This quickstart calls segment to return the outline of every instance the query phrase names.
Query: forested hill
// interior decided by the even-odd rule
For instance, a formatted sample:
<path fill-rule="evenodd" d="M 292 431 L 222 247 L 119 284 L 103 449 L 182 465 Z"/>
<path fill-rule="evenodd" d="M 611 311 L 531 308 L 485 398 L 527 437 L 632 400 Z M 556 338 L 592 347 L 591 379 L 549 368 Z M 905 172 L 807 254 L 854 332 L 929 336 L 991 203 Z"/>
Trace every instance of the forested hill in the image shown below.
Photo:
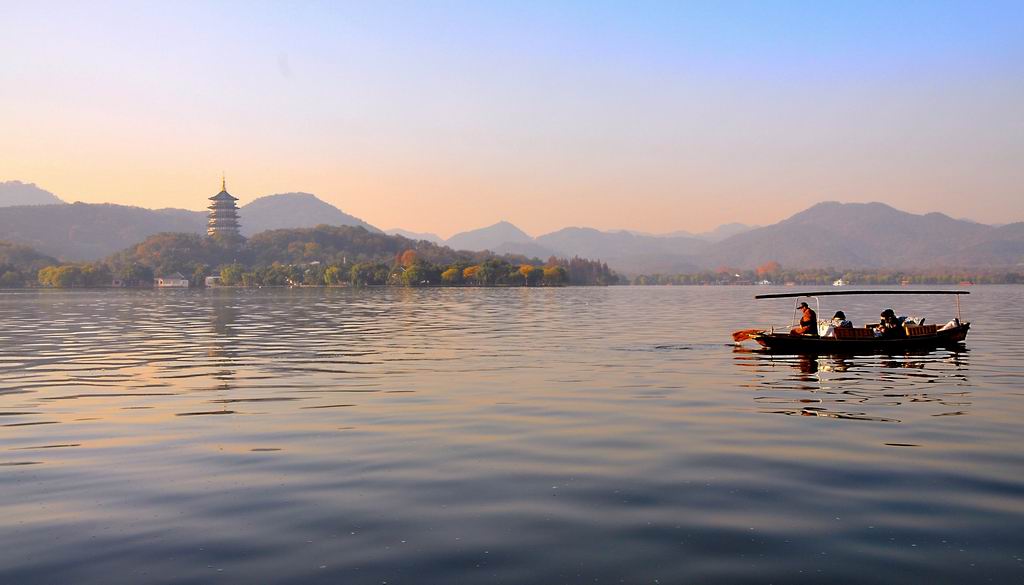
<path fill-rule="evenodd" d="M 188 233 L 165 233 L 152 236 L 107 259 L 105 263 L 117 274 L 133 266 L 143 267 L 157 275 L 179 272 L 199 283 L 205 275 L 219 274 L 224 267 L 231 266 L 250 275 L 256 284 L 285 284 L 276 280 L 262 280 L 269 271 L 278 271 L 282 280 L 294 280 L 293 276 L 284 276 L 297 267 L 303 267 L 303 274 L 314 274 L 312 281 L 304 280 L 308 284 L 334 284 L 327 271 L 346 275 L 365 268 L 382 277 L 369 279 L 368 284 L 383 284 L 398 279 L 408 281 L 415 275 L 415 284 L 442 284 L 442 274 L 448 274 L 447 284 L 515 284 L 530 280 L 530 266 L 541 270 L 558 266 L 565 270 L 564 284 L 616 284 L 620 278 L 600 261 L 581 259 L 530 258 L 519 255 L 498 255 L 488 252 L 458 251 L 426 241 L 371 232 L 360 226 L 321 226 L 314 228 L 279 229 L 259 233 L 235 247 L 225 246 L 207 237 Z"/>
<path fill-rule="evenodd" d="M 0 287 L 21 287 L 24 283 L 34 281 L 39 270 L 43 268 L 57 263 L 57 259 L 41 254 L 26 246 L 0 241 Z"/>
<path fill-rule="evenodd" d="M 136 263 L 151 267 L 156 273 L 189 272 L 198 264 L 213 266 L 236 262 L 251 266 L 279 263 L 286 264 L 382 262 L 389 263 L 406 250 L 414 250 L 421 259 L 435 263 L 463 261 L 482 261 L 494 255 L 484 252 L 456 252 L 446 247 L 423 241 L 415 241 L 403 237 L 371 232 L 362 227 L 321 225 L 314 228 L 301 228 L 270 230 L 253 235 L 239 248 L 227 248 L 202 235 L 190 233 L 162 233 L 151 236 L 108 259 L 110 264 Z M 509 256 L 509 261 L 527 261 L 523 256 Z"/>

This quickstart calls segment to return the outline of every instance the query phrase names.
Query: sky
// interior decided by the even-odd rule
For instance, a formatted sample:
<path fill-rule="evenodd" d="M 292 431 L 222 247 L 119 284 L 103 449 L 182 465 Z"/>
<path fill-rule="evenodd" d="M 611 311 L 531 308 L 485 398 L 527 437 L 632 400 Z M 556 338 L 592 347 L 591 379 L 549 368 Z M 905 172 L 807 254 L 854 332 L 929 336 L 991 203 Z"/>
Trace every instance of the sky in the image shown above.
<path fill-rule="evenodd" d="M 993 224 L 1024 220 L 1024 23 L 1019 2 L 600 2 L 392 2 L 0 2 L 0 179 L 33 182 L 67 200 L 200 209 L 218 189 L 222 171 L 240 203 L 271 193 L 307 191 L 379 227 L 450 234 L 507 219 L 535 236 L 571 225 L 658 233 L 707 230 L 724 223 L 771 224 L 820 201 L 881 201 L 914 213 L 936 211 Z"/>

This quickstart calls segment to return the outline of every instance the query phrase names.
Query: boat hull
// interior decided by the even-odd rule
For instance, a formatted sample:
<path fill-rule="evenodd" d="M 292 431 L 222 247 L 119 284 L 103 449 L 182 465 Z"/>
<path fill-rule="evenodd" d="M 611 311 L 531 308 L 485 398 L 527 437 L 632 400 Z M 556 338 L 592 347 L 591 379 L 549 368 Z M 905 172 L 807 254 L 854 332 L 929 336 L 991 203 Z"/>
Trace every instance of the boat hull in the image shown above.
<path fill-rule="evenodd" d="M 850 339 L 837 339 L 833 337 L 816 337 L 778 333 L 763 333 L 750 337 L 767 350 L 777 353 L 802 354 L 868 354 L 886 352 L 899 352 L 915 350 L 925 350 L 953 346 L 965 340 L 971 323 L 964 323 L 959 326 L 932 334 L 913 337 Z"/>

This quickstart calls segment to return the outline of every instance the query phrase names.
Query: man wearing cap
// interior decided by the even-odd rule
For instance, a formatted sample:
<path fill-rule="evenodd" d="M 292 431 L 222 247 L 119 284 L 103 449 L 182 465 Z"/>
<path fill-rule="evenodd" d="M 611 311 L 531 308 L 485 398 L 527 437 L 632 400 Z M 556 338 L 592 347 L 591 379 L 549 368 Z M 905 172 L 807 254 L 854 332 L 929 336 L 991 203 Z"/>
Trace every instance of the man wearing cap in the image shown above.
<path fill-rule="evenodd" d="M 817 325 L 817 316 L 815 311 L 809 307 L 806 302 L 801 302 L 797 307 L 803 312 L 798 327 L 792 329 L 790 333 L 797 335 L 807 335 L 818 336 Z"/>

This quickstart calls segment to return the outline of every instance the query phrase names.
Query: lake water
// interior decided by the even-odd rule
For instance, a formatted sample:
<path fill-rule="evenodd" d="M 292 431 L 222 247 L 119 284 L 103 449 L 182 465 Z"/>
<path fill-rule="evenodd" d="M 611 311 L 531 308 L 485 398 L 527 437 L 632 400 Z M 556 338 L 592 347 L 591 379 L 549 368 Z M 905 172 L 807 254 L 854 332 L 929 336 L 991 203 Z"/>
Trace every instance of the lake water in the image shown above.
<path fill-rule="evenodd" d="M 731 331 L 757 325 L 790 323 L 793 301 L 753 301 L 766 287 L 633 287 L 541 289 L 342 289 L 0 293 L 0 582 L 5 583 L 778 583 L 1018 583 L 1024 580 L 1024 358 L 1024 287 L 974 287 L 964 299 L 964 319 L 975 323 L 964 349 L 916 355 L 805 359 L 740 351 L 729 345 Z M 822 301 L 822 317 L 839 308 L 861 325 L 887 305 L 943 323 L 955 315 L 952 297 L 862 297 Z"/>

